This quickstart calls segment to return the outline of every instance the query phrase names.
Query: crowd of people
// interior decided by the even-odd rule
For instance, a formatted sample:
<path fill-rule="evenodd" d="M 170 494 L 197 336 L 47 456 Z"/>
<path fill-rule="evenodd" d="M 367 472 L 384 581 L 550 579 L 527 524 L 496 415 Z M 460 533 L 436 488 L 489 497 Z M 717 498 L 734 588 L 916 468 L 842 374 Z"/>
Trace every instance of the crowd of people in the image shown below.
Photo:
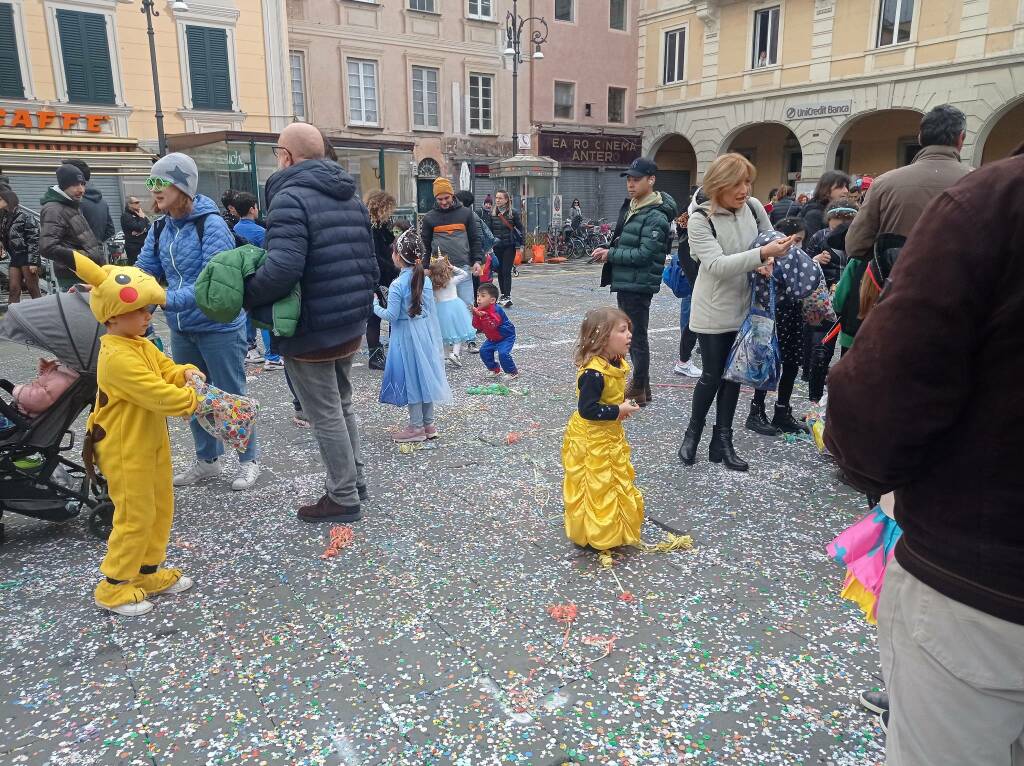
<path fill-rule="evenodd" d="M 1024 199 L 1021 190 L 1024 152 L 972 172 L 959 161 L 967 120 L 957 108 L 943 104 L 923 116 L 915 162 L 872 179 L 827 170 L 805 200 L 783 185 L 766 206 L 750 195 L 757 168 L 739 153 L 713 160 L 690 201 L 678 201 L 657 188 L 658 165 L 641 157 L 624 173 L 627 194 L 610 245 L 592 253 L 618 306 L 593 309 L 583 318 L 575 349 L 577 407 L 566 427 L 562 448 L 565 533 L 577 545 L 597 551 L 639 544 L 645 504 L 636 482 L 623 422 L 653 402 L 648 332 L 652 299 L 666 283 L 680 301 L 680 345 L 674 372 L 697 379 L 678 457 L 686 467 L 696 463 L 708 415 L 716 407 L 707 458 L 737 472 L 750 469 L 733 444 L 733 422 L 744 377 L 736 374 L 737 356 L 755 316 L 772 322 L 767 351 L 774 372 L 755 385 L 745 427 L 768 437 L 808 429 L 791 402 L 801 368 L 808 383 L 808 411 L 825 422 L 824 440 L 845 482 L 863 492 L 870 514 L 837 537 L 836 555 L 849 569 L 843 593 L 878 622 L 886 691 L 861 695 L 887 732 L 890 764 L 1024 764 L 1024 660 L 1024 578 L 1021 574 L 1023 486 L 1009 458 L 1021 444 L 1024 407 L 1005 387 L 1021 374 L 1022 342 L 1014 322 L 1024 308 Z M 38 232 L 9 187 L 0 188 L 0 231 L 11 262 L 11 284 L 38 296 L 39 257 L 53 261 L 61 287 L 92 291 L 92 311 L 105 326 L 98 378 L 99 392 L 87 439 L 115 502 L 114 527 L 94 598 L 99 606 L 125 616 L 148 612 L 152 595 L 185 591 L 193 581 L 164 562 L 173 511 L 173 490 L 222 475 L 224 445 L 192 421 L 195 461 L 172 477 L 168 437 L 154 422 L 196 411 L 198 382 L 244 396 L 246 362 L 283 369 L 295 398 L 296 424 L 310 425 L 326 472 L 324 494 L 296 511 L 303 522 L 355 523 L 370 495 L 353 404 L 352 364 L 366 338 L 371 368 L 384 371 L 378 401 L 407 410 L 409 422 L 392 436 L 401 445 L 439 439 L 435 408 L 453 398 L 446 371 L 475 351 L 489 377 L 515 380 L 512 268 L 524 225 L 508 193 L 500 190 L 477 211 L 473 197 L 440 177 L 434 184 L 435 207 L 414 228 L 394 221 L 395 198 L 380 190 L 361 200 L 321 130 L 297 122 L 283 130 L 274 149 L 279 169 L 267 180 L 265 218 L 252 194 L 228 193 L 219 206 L 199 191 L 199 172 L 193 159 L 177 152 L 157 159 L 146 183 L 160 216 L 152 223 L 132 197 L 121 218 L 129 264 L 105 270 L 101 243 L 110 235 L 110 210 L 88 190 L 89 168 L 63 163 L 45 196 Z M 243 308 L 228 321 L 215 321 L 197 304 L 196 284 L 208 264 L 240 249 L 252 255 L 230 261 L 245 271 Z M 240 452 L 232 489 L 249 490 L 260 477 L 259 444 L 254 433 Z M 869 551 L 876 575 L 869 583 L 845 543 L 868 528 L 886 533 Z M 156 305 L 166 314 L 172 362 L 149 342 Z M 291 332 L 278 332 L 278 308 L 291 299 L 295 314 Z M 257 326 L 274 328 L 258 351 Z"/>

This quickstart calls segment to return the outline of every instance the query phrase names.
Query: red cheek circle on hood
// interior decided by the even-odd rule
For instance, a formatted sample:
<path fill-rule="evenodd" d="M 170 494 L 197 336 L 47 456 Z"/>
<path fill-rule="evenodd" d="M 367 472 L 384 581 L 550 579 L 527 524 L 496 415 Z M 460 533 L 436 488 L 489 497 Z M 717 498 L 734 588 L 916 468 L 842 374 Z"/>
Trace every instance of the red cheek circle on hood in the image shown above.
<path fill-rule="evenodd" d="M 119 296 L 121 301 L 127 304 L 130 304 L 136 301 L 139 297 L 138 292 L 134 287 L 126 286 L 119 291 Z"/>

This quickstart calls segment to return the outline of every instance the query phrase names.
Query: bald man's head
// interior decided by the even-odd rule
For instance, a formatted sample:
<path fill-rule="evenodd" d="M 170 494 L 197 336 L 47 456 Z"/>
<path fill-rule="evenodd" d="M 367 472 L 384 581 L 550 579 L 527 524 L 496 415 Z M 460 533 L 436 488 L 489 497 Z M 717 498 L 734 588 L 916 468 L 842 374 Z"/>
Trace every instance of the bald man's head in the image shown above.
<path fill-rule="evenodd" d="M 307 123 L 296 122 L 289 125 L 280 133 L 278 144 L 288 150 L 291 157 L 291 164 L 296 164 L 306 160 L 324 159 L 324 140 L 322 135 L 316 127 Z"/>

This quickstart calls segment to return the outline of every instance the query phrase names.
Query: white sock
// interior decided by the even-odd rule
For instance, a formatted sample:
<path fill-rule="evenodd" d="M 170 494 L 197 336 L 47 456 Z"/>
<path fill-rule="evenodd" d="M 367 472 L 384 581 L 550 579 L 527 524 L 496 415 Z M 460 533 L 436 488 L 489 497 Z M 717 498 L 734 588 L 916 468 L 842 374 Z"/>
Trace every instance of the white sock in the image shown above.
<path fill-rule="evenodd" d="M 456 356 L 460 356 L 461 352 L 462 342 L 457 342 L 452 345 L 452 353 Z"/>

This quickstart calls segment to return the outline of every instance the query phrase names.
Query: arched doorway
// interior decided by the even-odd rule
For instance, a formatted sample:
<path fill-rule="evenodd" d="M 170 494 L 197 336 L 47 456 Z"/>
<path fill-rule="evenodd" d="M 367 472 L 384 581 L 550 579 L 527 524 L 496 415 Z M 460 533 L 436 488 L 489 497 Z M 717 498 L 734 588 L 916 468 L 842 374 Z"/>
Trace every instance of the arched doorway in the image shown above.
<path fill-rule="evenodd" d="M 991 126 L 981 148 L 980 162 L 976 162 L 979 155 L 975 154 L 976 164 L 984 164 L 1006 158 L 1024 142 L 1024 100 L 1022 100 L 998 117 Z"/>
<path fill-rule="evenodd" d="M 658 167 L 656 182 L 658 190 L 665 191 L 673 197 L 681 211 L 685 210 L 691 195 L 691 189 L 698 184 L 696 154 L 692 145 L 684 136 L 677 134 L 670 134 L 658 145 L 653 158 Z"/>
<path fill-rule="evenodd" d="M 417 166 L 417 177 L 416 181 L 417 193 L 417 212 L 422 213 L 428 212 L 434 207 L 433 186 L 433 181 L 442 174 L 439 163 L 431 158 L 424 158 Z"/>
<path fill-rule="evenodd" d="M 802 167 L 802 148 L 796 136 L 785 124 L 765 122 L 745 126 L 724 143 L 723 151 L 740 153 L 748 158 L 757 168 L 757 177 L 753 186 L 753 196 L 766 203 L 771 190 L 785 183 L 795 187 L 800 178 Z"/>
<path fill-rule="evenodd" d="M 839 129 L 833 142 L 835 152 L 832 167 L 853 175 L 864 175 L 877 176 L 889 170 L 910 164 L 920 148 L 918 137 L 922 113 L 908 109 L 891 109 L 873 112 L 853 118 Z"/>

